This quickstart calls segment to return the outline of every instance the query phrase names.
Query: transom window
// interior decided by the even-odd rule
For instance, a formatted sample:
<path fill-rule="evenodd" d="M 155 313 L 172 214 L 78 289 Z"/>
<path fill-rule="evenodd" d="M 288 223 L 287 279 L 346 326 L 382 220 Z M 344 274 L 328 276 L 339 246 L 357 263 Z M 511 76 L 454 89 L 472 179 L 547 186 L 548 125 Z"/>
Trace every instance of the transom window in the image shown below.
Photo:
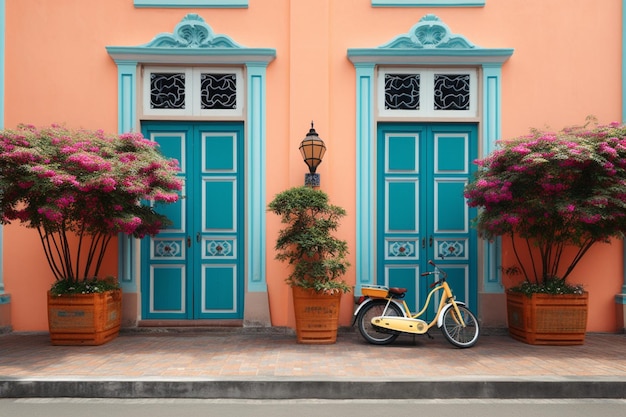
<path fill-rule="evenodd" d="M 241 116 L 243 104 L 242 97 L 242 69 L 210 68 L 199 67 L 195 68 L 147 67 L 144 72 L 143 93 L 143 114 L 148 115 L 181 116 Z"/>
<path fill-rule="evenodd" d="M 477 75 L 475 69 L 425 69 L 389 68 L 379 70 L 378 83 L 378 107 L 380 116 L 403 117 L 477 117 Z"/>

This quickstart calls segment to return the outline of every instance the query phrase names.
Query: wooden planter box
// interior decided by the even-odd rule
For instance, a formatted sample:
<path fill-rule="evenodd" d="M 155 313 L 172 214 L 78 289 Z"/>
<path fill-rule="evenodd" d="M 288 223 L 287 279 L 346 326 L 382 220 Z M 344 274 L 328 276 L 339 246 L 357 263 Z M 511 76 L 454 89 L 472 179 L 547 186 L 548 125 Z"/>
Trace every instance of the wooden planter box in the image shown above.
<path fill-rule="evenodd" d="M 513 338 L 529 344 L 542 345 L 579 345 L 584 343 L 587 322 L 588 300 L 588 292 L 581 295 L 560 295 L 534 294 L 530 297 L 519 293 L 507 292 L 507 313 L 509 332 Z"/>
<path fill-rule="evenodd" d="M 121 324 L 121 290 L 116 290 L 103 293 L 54 296 L 48 292 L 48 318 L 51 341 L 52 345 L 102 345 L 118 336 Z"/>
<path fill-rule="evenodd" d="M 341 293 L 334 294 L 330 295 L 326 294 L 320 294 L 313 291 L 294 286 L 292 288 L 293 292 L 294 306 L 296 321 L 296 326 L 297 342 L 305 344 L 331 344 L 336 342 L 339 318 L 339 314 Z"/>

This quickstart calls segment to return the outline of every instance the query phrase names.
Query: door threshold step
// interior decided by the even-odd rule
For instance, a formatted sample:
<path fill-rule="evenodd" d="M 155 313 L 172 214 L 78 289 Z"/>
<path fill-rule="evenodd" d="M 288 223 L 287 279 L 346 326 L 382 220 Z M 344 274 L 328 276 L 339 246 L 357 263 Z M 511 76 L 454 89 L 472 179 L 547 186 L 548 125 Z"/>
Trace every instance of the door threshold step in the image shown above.
<path fill-rule="evenodd" d="M 137 323 L 137 327 L 170 327 L 175 328 L 179 327 L 192 328 L 200 327 L 205 328 L 213 328 L 220 327 L 218 328 L 231 327 L 243 327 L 243 320 L 141 320 Z"/>

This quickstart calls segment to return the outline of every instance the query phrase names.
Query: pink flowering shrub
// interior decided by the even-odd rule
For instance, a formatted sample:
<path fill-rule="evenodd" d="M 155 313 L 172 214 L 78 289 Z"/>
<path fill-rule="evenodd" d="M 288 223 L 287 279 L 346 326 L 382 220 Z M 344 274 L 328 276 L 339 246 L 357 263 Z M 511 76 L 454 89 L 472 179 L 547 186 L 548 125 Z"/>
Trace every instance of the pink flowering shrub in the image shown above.
<path fill-rule="evenodd" d="M 137 134 L 107 135 L 101 131 L 73 130 L 57 125 L 40 129 L 33 126 L 20 125 L 16 130 L 0 131 L 0 203 L 1 221 L 5 224 L 17 221 L 38 231 L 50 267 L 57 281 L 76 283 L 98 277 L 106 249 L 112 237 L 121 233 L 139 238 L 156 234 L 169 223 L 169 219 L 153 210 L 153 203 L 170 203 L 178 200 L 182 182 L 177 178 L 178 162 L 162 156 L 154 143 Z"/>
<path fill-rule="evenodd" d="M 547 286 L 558 288 L 565 286 L 565 280 L 588 250 L 597 242 L 608 242 L 611 237 L 623 238 L 626 230 L 626 126 L 615 123 L 604 126 L 567 128 L 557 133 L 534 130 L 529 135 L 499 142 L 499 148 L 483 159 L 476 161 L 479 167 L 476 177 L 464 190 L 469 206 L 480 208 L 475 224 L 480 236 L 490 240 L 500 236 L 509 236 L 521 271 L 527 283 L 540 291 Z M 524 239 L 532 261 L 532 268 L 521 263 L 514 236 Z M 566 256 L 568 247 L 576 248 L 571 257 Z"/>

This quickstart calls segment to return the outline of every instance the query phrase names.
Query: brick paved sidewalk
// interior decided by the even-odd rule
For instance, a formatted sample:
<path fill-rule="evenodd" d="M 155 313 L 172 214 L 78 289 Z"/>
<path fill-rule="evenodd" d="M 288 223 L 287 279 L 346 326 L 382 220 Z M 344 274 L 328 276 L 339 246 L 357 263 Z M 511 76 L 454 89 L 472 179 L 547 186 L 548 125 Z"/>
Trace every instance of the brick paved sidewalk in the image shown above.
<path fill-rule="evenodd" d="M 356 332 L 340 333 L 337 343 L 332 345 L 299 345 L 293 335 L 274 331 L 242 331 L 221 332 L 217 331 L 199 332 L 123 333 L 109 344 L 93 347 L 73 347 L 51 346 L 47 334 L 0 334 L 0 380 L 23 379 L 99 380 L 114 379 L 128 380 L 143 379 L 156 380 L 161 379 L 178 380 L 219 379 L 310 378 L 320 380 L 393 380 L 518 378 L 585 377 L 626 380 L 626 334 L 589 334 L 585 344 L 580 346 L 532 346 L 515 341 L 507 336 L 482 336 L 475 348 L 458 349 L 449 344 L 440 333 L 434 332 L 434 341 L 424 336 L 399 338 L 393 345 L 376 346 L 365 343 Z"/>

